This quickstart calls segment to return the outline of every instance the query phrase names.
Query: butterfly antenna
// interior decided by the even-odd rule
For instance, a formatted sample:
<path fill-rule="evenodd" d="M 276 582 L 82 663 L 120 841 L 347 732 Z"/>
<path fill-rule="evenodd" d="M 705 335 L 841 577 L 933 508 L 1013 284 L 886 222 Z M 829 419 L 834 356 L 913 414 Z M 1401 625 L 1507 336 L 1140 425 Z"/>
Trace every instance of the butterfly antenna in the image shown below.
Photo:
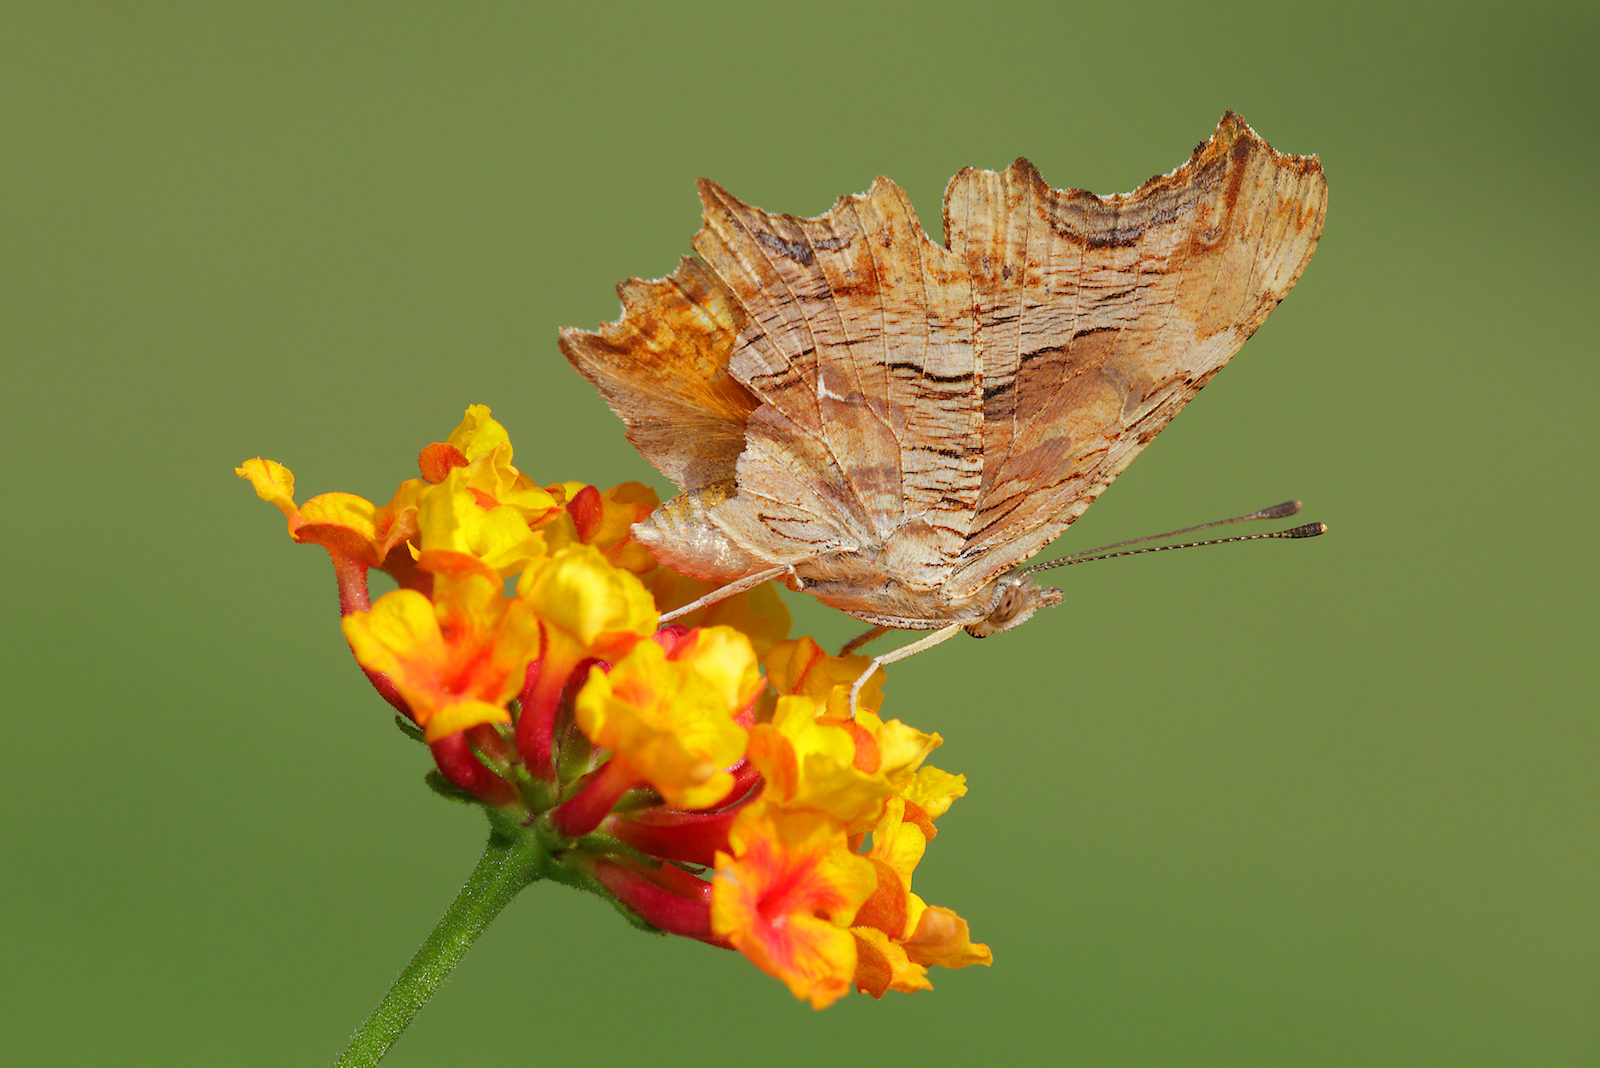
<path fill-rule="evenodd" d="M 1262 519 L 1277 519 L 1291 516 L 1299 512 L 1302 505 L 1298 499 L 1283 502 L 1243 515 L 1199 524 L 1164 533 L 1139 537 L 1073 553 L 1049 562 L 1049 566 L 1058 566 L 1075 558 L 1085 558 L 1130 545 L 1165 539 L 1216 527 Z"/>
<path fill-rule="evenodd" d="M 1319 536 L 1327 531 L 1326 523 L 1314 522 L 1283 530 L 1199 541 L 1155 546 L 1089 555 L 1076 554 L 1024 568 L 1022 573 L 1030 573 L 1055 567 L 1092 561 L 1169 550 L 1265 539 L 1299 539 Z M 1238 520 L 1224 520 L 1231 523 Z M 1138 541 L 1153 539 L 1134 539 Z"/>

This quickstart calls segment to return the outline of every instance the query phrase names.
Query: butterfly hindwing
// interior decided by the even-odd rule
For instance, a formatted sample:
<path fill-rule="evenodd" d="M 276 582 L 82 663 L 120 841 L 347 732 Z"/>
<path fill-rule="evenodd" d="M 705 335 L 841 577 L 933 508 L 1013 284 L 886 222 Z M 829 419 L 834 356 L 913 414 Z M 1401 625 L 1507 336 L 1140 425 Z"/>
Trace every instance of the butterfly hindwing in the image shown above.
<path fill-rule="evenodd" d="M 842 198 L 829 213 L 811 220 L 773 214 L 747 206 L 711 183 L 702 183 L 706 223 L 694 244 L 742 307 L 746 325 L 730 361 L 730 372 L 783 418 L 750 421 L 750 452 L 739 466 L 740 494 L 760 498 L 761 515 L 770 513 L 770 502 L 789 500 L 791 435 L 797 427 L 812 447 L 808 470 L 826 487 L 830 520 L 840 543 L 858 549 L 880 549 L 916 519 L 921 553 L 930 567 L 947 567 L 961 550 L 981 471 L 981 410 L 974 395 L 974 327 L 970 283 L 963 265 L 926 237 L 903 191 L 881 178 L 866 195 Z M 718 518 L 741 540 L 760 537 L 755 505 L 735 499 L 719 507 Z M 824 544 L 774 545 L 769 553 L 798 560 L 828 550 Z"/>

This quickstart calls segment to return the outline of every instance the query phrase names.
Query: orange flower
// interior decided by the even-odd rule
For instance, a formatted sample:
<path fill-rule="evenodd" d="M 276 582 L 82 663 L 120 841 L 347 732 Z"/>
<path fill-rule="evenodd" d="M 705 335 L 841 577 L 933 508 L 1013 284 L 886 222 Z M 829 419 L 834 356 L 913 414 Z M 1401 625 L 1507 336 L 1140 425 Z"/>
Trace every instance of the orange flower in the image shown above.
<path fill-rule="evenodd" d="M 735 947 L 760 968 L 785 982 L 794 994 L 821 1009 L 848 992 L 857 964 L 856 941 L 847 928 L 875 887 L 875 870 L 868 860 L 851 852 L 842 826 L 819 813 L 788 811 L 759 803 L 743 811 L 730 834 L 731 853 L 718 853 L 711 906 L 712 931 Z"/>
<path fill-rule="evenodd" d="M 506 706 L 523 682 L 527 664 L 539 648 L 538 620 L 526 604 L 503 597 L 494 581 L 479 575 L 439 581 L 433 601 L 412 590 L 398 590 L 381 597 L 370 611 L 351 614 L 343 620 L 344 632 L 358 661 L 369 670 L 386 675 L 407 703 L 430 744 L 452 733 L 481 724 L 510 722 Z"/>
<path fill-rule="evenodd" d="M 766 785 L 755 815 L 740 814 L 736 830 L 757 819 L 774 820 L 773 813 L 810 814 L 828 823 L 852 846 L 871 833 L 872 847 L 864 857 L 874 871 L 872 890 L 849 923 L 855 946 L 852 980 L 859 988 L 879 998 L 889 990 L 910 991 L 931 987 L 925 975 L 930 964 L 958 967 L 991 961 L 987 947 L 970 943 L 965 922 L 950 910 L 931 908 L 910 891 L 911 875 L 935 832 L 932 821 L 965 791 L 964 779 L 922 764 L 941 739 L 862 709 L 853 720 L 825 714 L 818 696 L 788 695 L 779 698 L 771 722 L 753 726 L 748 753 L 750 762 L 761 771 Z M 816 979 L 815 951 L 785 971 L 750 952 L 755 936 L 733 937 L 735 901 L 721 902 L 736 889 L 721 878 L 725 865 L 720 857 L 713 895 L 713 929 L 766 969 L 786 979 L 799 997 L 832 997 L 838 970 L 825 971 L 826 982 Z M 778 685 L 795 686 L 798 678 L 779 667 Z M 846 957 L 834 950 L 828 961 L 837 969 Z M 716 926 L 720 908 L 724 909 L 724 927 Z M 829 694 L 843 686 L 829 683 Z"/>
<path fill-rule="evenodd" d="M 656 569 L 656 562 L 646 549 L 631 537 L 632 525 L 648 516 L 660 502 L 654 491 L 639 482 L 627 482 L 605 490 L 580 482 L 569 482 L 548 488 L 553 495 L 560 494 L 565 501 L 563 513 L 551 522 L 545 532 L 551 551 L 577 543 L 593 545 L 614 565 L 640 575 Z"/>
<path fill-rule="evenodd" d="M 293 498 L 295 483 L 293 473 L 280 463 L 256 457 L 235 468 L 236 474 L 250 481 L 258 496 L 280 508 L 287 520 L 289 532 L 295 541 L 322 545 L 332 554 L 354 559 L 370 567 L 381 566 L 392 551 L 417 533 L 417 496 L 422 484 L 417 479 L 403 482 L 389 503 L 380 507 L 357 495 L 336 492 L 317 495 L 297 507 Z"/>
<path fill-rule="evenodd" d="M 932 988 L 925 971 L 932 965 L 954 968 L 993 962 L 988 946 L 971 943 L 966 922 L 951 910 L 929 906 L 910 890 L 912 874 L 933 834 L 931 825 L 913 815 L 904 799 L 891 800 L 872 835 L 873 843 L 867 857 L 877 871 L 875 892 L 858 912 L 852 932 L 856 938 L 858 963 L 855 978 L 858 988 L 876 998 L 891 990 L 906 992 Z"/>
<path fill-rule="evenodd" d="M 812 697 L 826 704 L 830 713 L 845 718 L 849 718 L 848 691 L 870 662 L 868 656 L 830 656 L 814 640 L 808 636 L 795 640 L 777 642 L 763 658 L 772 687 L 780 694 L 798 694 Z M 883 673 L 880 668 L 864 685 L 859 698 L 859 708 L 876 709 L 881 706 Z"/>

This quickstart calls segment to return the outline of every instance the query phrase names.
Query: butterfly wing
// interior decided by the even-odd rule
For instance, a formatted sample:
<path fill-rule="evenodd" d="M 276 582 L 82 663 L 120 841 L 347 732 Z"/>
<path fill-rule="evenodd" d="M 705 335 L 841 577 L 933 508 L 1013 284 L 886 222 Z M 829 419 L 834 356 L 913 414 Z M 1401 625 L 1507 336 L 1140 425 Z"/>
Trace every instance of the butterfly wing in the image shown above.
<path fill-rule="evenodd" d="M 715 518 L 734 538 L 773 560 L 798 562 L 840 549 L 883 560 L 899 580 L 931 588 L 941 582 L 962 548 L 980 484 L 982 411 L 973 399 L 976 327 L 966 266 L 927 238 L 902 190 L 881 177 L 866 194 L 841 198 L 823 217 L 804 219 L 753 209 L 711 182 L 701 183 L 705 222 L 694 246 L 743 310 L 743 327 L 730 359 L 729 372 L 763 402 L 746 427 L 747 448 L 738 465 L 738 496 L 719 506 Z M 898 534 L 904 551 L 892 553 Z"/>
<path fill-rule="evenodd" d="M 945 197 L 947 243 L 970 272 L 979 325 L 983 414 L 981 491 L 951 585 L 955 593 L 980 587 L 1040 550 L 1069 525 L 1250 336 L 1299 278 L 1315 246 L 1326 210 L 1326 184 L 1317 158 L 1282 156 L 1230 111 L 1186 164 L 1126 195 L 1101 197 L 1078 190 L 1054 190 L 1022 159 L 1002 173 L 966 169 L 953 178 Z"/>
<path fill-rule="evenodd" d="M 728 361 L 738 334 L 742 313 L 725 288 L 702 263 L 685 257 L 671 277 L 647 281 L 632 278 L 617 285 L 623 315 L 593 332 L 562 328 L 558 344 L 570 363 L 594 385 L 625 424 L 628 439 L 645 458 L 682 489 L 693 490 L 734 479 L 736 462 L 745 445 L 745 425 L 758 400 L 728 374 Z"/>
<path fill-rule="evenodd" d="M 761 211 L 702 181 L 704 223 L 693 244 L 703 263 L 686 259 L 671 278 L 621 285 L 625 315 L 594 333 L 562 331 L 562 349 L 623 417 L 634 445 L 682 488 L 715 491 L 670 502 L 654 535 L 658 554 L 690 569 L 702 541 L 752 573 L 772 564 L 810 565 L 817 594 L 870 619 L 891 584 L 901 600 L 878 615 L 900 626 L 937 626 L 994 579 L 1038 551 L 1074 520 L 1261 323 L 1302 272 L 1320 233 L 1327 190 L 1316 158 L 1281 156 L 1231 112 L 1185 165 L 1129 194 L 1108 197 L 1051 189 L 1025 160 L 1000 173 L 966 169 L 952 179 L 945 200 L 946 247 L 928 240 L 903 192 L 886 178 L 813 220 Z"/>

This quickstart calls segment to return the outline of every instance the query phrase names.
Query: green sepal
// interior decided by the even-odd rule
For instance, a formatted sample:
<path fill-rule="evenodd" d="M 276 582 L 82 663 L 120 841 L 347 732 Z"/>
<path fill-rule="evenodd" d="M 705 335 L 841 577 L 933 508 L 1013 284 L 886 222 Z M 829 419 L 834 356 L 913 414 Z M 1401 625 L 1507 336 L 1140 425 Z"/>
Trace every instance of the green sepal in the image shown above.
<path fill-rule="evenodd" d="M 482 804 L 481 800 L 474 795 L 450 782 L 436 768 L 425 773 L 425 783 L 436 795 L 451 801 L 478 806 Z"/>
<path fill-rule="evenodd" d="M 426 744 L 423 729 L 397 713 L 394 717 L 394 724 L 400 731 L 413 741 Z"/>

